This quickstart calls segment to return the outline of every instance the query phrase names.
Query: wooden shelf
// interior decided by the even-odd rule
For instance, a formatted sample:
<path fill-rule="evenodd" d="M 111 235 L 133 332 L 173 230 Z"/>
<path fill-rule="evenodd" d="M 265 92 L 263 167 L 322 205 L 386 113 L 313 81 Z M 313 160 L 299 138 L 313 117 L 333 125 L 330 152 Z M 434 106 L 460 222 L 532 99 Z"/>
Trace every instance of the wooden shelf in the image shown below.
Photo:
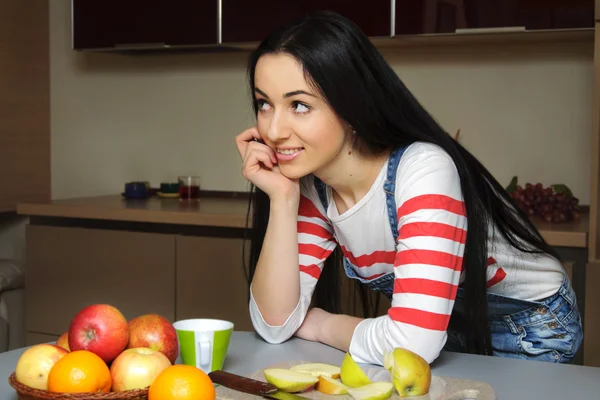
<path fill-rule="evenodd" d="M 563 223 L 549 223 L 539 218 L 533 218 L 532 221 L 546 241 L 553 246 L 563 247 L 588 248 L 589 222 L 589 214 L 582 212 L 580 220 Z"/>

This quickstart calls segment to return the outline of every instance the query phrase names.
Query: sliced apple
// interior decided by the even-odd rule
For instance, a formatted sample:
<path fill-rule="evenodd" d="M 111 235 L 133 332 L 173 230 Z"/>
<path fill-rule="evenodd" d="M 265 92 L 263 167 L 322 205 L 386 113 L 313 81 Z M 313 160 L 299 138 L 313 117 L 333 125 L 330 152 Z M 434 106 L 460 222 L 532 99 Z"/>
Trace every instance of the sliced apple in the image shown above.
<path fill-rule="evenodd" d="M 287 369 L 276 368 L 264 369 L 265 380 L 283 391 L 291 393 L 303 391 L 312 387 L 318 382 L 318 377 L 304 373 Z"/>
<path fill-rule="evenodd" d="M 432 376 L 430 367 L 426 360 L 419 355 L 407 349 L 401 348 L 396 348 L 392 351 L 386 351 L 384 355 L 384 368 L 390 371 L 390 377 L 397 391 L 401 397 L 412 396 L 421 396 L 427 394 L 430 388 Z"/>
<path fill-rule="evenodd" d="M 322 393 L 332 395 L 339 395 L 348 394 L 349 387 L 345 385 L 340 381 L 336 379 L 323 375 L 321 375 L 317 378 L 319 379 L 316 388 L 316 390 Z"/>
<path fill-rule="evenodd" d="M 371 383 L 370 379 L 369 379 L 365 373 L 360 367 L 352 358 L 348 352 L 346 355 L 342 363 L 340 371 L 340 377 L 342 382 L 347 386 L 354 388 L 366 385 Z"/>
<path fill-rule="evenodd" d="M 391 397 L 394 387 L 391 382 L 375 382 L 356 388 L 352 388 L 347 391 L 353 399 L 358 400 L 385 400 Z"/>
<path fill-rule="evenodd" d="M 341 367 L 329 364 L 321 363 L 306 363 L 292 366 L 290 369 L 299 372 L 310 374 L 314 376 L 327 376 L 333 378 L 340 378 Z"/>

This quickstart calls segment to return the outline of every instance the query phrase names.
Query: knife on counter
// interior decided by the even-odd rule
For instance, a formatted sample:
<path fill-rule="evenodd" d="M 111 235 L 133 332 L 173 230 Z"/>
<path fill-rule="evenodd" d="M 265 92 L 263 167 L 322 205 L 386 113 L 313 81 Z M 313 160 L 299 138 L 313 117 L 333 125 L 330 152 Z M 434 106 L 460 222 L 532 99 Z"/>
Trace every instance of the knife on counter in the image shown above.
<path fill-rule="evenodd" d="M 308 398 L 291 393 L 285 392 L 280 390 L 275 386 L 269 383 L 260 381 L 220 370 L 213 371 L 208 374 L 213 383 L 219 384 L 230 389 L 263 397 L 284 400 L 308 400 Z"/>

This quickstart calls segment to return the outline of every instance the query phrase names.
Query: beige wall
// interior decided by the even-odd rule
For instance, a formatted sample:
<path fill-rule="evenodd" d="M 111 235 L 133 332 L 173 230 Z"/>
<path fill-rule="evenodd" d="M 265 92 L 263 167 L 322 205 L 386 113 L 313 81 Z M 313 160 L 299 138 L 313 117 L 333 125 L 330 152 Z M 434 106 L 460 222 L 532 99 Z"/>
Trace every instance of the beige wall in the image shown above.
<path fill-rule="evenodd" d="M 149 180 L 154 185 L 182 174 L 201 174 L 205 189 L 224 190 L 245 190 L 247 186 L 242 177 L 233 137 L 252 122 L 245 80 L 246 53 L 129 56 L 114 54 L 81 54 L 70 50 L 70 12 L 68 0 L 52 0 L 50 12 L 51 73 L 52 197 L 57 198 L 118 193 L 127 180 Z M 568 184 L 583 203 L 589 202 L 589 145 L 591 132 L 592 48 L 590 44 L 496 48 L 492 50 L 468 48 L 384 51 L 385 55 L 407 85 L 449 132 L 461 129 L 461 142 L 475 154 L 504 185 L 516 174 L 523 180 Z"/>

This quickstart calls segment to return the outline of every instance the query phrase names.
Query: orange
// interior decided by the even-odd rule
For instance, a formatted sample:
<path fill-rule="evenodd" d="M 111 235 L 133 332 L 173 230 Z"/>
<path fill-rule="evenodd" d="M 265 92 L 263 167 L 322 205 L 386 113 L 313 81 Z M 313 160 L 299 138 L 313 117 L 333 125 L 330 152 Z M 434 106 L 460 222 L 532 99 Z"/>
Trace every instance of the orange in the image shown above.
<path fill-rule="evenodd" d="M 168 367 L 159 374 L 150 386 L 148 396 L 148 400 L 214 400 L 216 397 L 215 389 L 211 380 L 206 373 L 196 367 L 182 364 L 178 364 Z"/>
<path fill-rule="evenodd" d="M 110 371 L 106 363 L 97 355 L 87 350 L 77 350 L 67 354 L 54 364 L 49 373 L 48 380 L 48 391 L 53 392 L 77 393 L 90 392 L 99 392 L 106 393 L 110 391 L 112 383 Z"/>

